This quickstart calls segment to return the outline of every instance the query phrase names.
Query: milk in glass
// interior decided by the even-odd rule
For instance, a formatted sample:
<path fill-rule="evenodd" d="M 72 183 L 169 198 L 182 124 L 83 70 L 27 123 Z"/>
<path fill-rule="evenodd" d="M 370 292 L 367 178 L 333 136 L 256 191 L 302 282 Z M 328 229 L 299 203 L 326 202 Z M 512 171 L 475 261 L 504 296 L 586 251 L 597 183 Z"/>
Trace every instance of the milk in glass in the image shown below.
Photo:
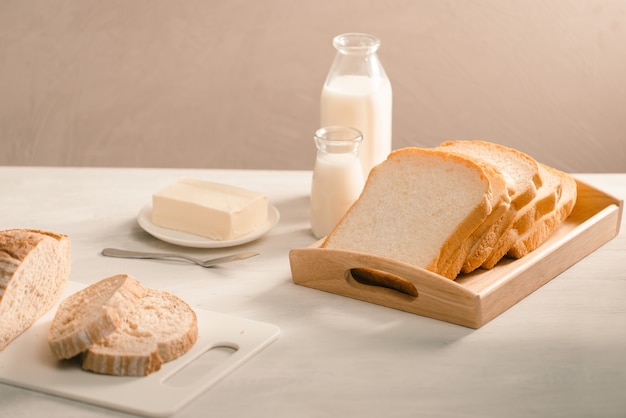
<path fill-rule="evenodd" d="M 317 155 L 313 173 L 311 189 L 311 228 L 313 233 L 318 239 L 327 235 L 359 196 L 364 184 L 364 179 L 361 165 L 358 156 L 358 150 L 362 137 L 360 131 L 348 127 L 335 126 L 318 129 L 314 138 L 317 148 Z"/>

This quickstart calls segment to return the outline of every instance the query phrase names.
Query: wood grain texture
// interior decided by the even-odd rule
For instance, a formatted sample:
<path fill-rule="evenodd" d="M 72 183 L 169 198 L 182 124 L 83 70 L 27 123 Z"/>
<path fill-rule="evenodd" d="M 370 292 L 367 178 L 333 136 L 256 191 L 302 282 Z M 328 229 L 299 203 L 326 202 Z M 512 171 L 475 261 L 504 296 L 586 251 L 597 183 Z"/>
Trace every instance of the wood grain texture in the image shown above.
<path fill-rule="evenodd" d="M 502 313 L 611 239 L 619 233 L 623 208 L 623 202 L 577 180 L 579 194 L 577 203 L 570 217 L 537 249 L 518 260 L 504 259 L 492 270 L 477 270 L 469 274 L 462 274 L 454 281 L 425 270 L 387 258 L 363 253 L 320 248 L 321 240 L 308 248 L 291 250 L 289 257 L 293 281 L 297 284 L 380 305 L 473 328 L 479 328 Z M 351 272 L 355 269 L 369 269 L 370 274 L 364 279 L 356 277 Z"/>

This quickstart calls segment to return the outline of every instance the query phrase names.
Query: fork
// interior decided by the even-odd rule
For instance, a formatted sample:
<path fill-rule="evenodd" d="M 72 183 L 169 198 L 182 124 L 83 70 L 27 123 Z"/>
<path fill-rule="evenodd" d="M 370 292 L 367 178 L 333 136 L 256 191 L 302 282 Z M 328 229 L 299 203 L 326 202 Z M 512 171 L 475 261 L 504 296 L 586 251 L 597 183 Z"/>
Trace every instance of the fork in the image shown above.
<path fill-rule="evenodd" d="M 218 264 L 244 259 L 259 255 L 259 252 L 244 252 L 206 260 L 201 260 L 187 255 L 175 253 L 161 253 L 149 252 L 133 251 L 111 248 L 106 248 L 102 250 L 102 255 L 112 257 L 127 258 L 150 259 L 169 259 L 176 258 L 186 260 L 203 267 L 211 267 Z"/>

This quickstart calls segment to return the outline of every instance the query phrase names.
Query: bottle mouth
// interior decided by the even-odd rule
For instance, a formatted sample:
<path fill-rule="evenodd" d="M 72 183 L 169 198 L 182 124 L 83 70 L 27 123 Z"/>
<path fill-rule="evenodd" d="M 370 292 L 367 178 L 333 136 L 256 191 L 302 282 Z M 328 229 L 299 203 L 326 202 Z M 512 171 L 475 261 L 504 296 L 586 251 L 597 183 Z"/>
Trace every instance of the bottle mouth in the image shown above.
<path fill-rule="evenodd" d="M 335 153 L 348 153 L 357 150 L 360 144 L 363 140 L 362 132 L 352 127 L 336 125 L 338 126 L 330 126 L 321 128 L 316 131 L 314 137 L 317 147 L 326 151 L 331 151 Z"/>
<path fill-rule="evenodd" d="M 333 40 L 333 46 L 342 53 L 373 53 L 380 47 L 380 40 L 375 36 L 362 33 L 347 33 L 336 36 Z"/>

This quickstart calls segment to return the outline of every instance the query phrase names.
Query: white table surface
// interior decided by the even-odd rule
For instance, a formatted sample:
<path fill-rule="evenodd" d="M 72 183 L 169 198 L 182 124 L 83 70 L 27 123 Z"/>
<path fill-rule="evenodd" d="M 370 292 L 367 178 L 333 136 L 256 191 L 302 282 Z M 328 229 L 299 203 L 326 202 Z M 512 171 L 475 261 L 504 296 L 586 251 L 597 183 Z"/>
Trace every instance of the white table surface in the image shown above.
<path fill-rule="evenodd" d="M 477 331 L 295 285 L 291 280 L 288 253 L 291 248 L 305 247 L 316 241 L 309 230 L 309 171 L 275 171 L 0 167 L 0 229 L 21 227 L 46 229 L 70 235 L 73 252 L 71 280 L 88 284 L 115 273 L 130 273 L 147 286 L 165 289 L 185 298 L 193 307 L 271 323 L 281 327 L 281 338 L 179 412 L 176 417 L 505 417 L 626 417 L 626 237 L 623 226 L 621 234 Z M 177 247 L 152 238 L 137 225 L 136 214 L 151 199 L 151 193 L 184 174 L 233 184 L 265 192 L 282 215 L 279 224 L 263 238 L 239 248 L 261 251 L 261 256 L 211 269 L 164 261 L 115 259 L 100 256 L 101 249 L 108 246 L 144 250 L 177 250 L 201 256 L 228 254 L 235 249 L 202 250 Z M 115 417 L 127 414 L 58 397 L 0 384 L 0 417 Z M 581 174 L 576 177 L 620 199 L 626 199 L 626 174 Z"/>

